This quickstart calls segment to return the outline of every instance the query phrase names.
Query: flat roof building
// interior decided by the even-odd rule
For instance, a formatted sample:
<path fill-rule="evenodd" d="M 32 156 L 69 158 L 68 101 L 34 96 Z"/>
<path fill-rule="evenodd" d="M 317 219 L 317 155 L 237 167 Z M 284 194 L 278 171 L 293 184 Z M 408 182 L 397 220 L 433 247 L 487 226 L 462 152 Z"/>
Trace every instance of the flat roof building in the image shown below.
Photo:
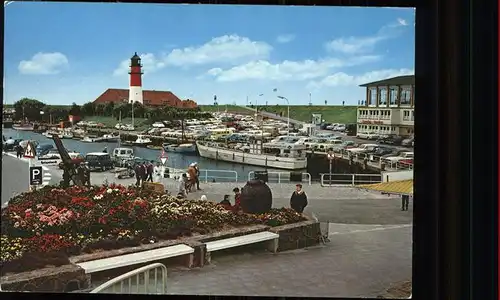
<path fill-rule="evenodd" d="M 357 133 L 374 133 L 382 135 L 386 135 L 393 134 L 401 136 L 410 136 L 414 134 L 415 78 L 413 74 L 406 76 L 400 76 L 363 84 L 359 86 L 366 88 L 366 100 L 362 101 L 357 110 Z"/>

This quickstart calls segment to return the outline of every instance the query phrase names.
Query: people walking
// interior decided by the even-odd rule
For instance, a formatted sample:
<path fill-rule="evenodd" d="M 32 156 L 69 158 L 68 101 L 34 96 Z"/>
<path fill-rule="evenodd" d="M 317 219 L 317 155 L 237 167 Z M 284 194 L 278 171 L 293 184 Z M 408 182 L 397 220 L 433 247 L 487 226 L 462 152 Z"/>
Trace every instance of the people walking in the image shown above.
<path fill-rule="evenodd" d="M 146 181 L 153 182 L 154 163 L 154 162 L 155 161 L 150 161 L 146 166 L 146 172 L 147 178 L 146 176 Z"/>
<path fill-rule="evenodd" d="M 142 162 L 141 164 L 142 178 L 142 182 L 143 186 L 144 184 L 147 180 L 148 176 L 148 172 L 146 162 Z"/>
<path fill-rule="evenodd" d="M 160 182 L 161 178 L 161 167 L 159 163 L 158 163 L 154 166 L 153 171 L 155 182 Z"/>
<path fill-rule="evenodd" d="M 187 181 L 187 177 L 186 173 L 183 173 L 181 177 L 179 178 L 178 195 L 182 195 L 184 199 L 185 198 L 187 197 L 187 191 L 186 187 Z"/>
<path fill-rule="evenodd" d="M 16 152 L 17 158 L 22 158 L 23 154 L 23 150 L 24 150 L 22 146 L 18 145 L 16 147 Z"/>
<path fill-rule="evenodd" d="M 402 198 L 402 205 L 401 210 L 404 211 L 408 211 L 409 201 L 409 195 L 402 195 L 401 200 Z"/>
<path fill-rule="evenodd" d="M 84 176 L 83 185 L 86 186 L 90 187 L 91 186 L 91 182 L 90 179 L 91 175 L 90 168 L 88 166 L 88 162 L 84 162 L 86 163 L 83 163 L 83 167 L 84 171 L 83 174 Z"/>
<path fill-rule="evenodd" d="M 144 170 L 141 163 L 139 163 L 135 166 L 134 173 L 135 171 L 136 181 L 136 185 L 137 187 L 142 186 L 143 179 L 144 175 Z"/>
<path fill-rule="evenodd" d="M 195 173 L 195 178 L 196 186 L 197 190 L 201 190 L 200 187 L 200 183 L 199 179 L 200 175 L 200 171 L 199 166 L 197 162 L 194 163 Z"/>
<path fill-rule="evenodd" d="M 302 185 L 300 184 L 296 184 L 296 189 L 293 193 L 290 200 L 290 205 L 292 209 L 293 209 L 298 213 L 303 213 L 304 210 L 308 203 L 307 197 L 305 193 L 302 189 Z"/>

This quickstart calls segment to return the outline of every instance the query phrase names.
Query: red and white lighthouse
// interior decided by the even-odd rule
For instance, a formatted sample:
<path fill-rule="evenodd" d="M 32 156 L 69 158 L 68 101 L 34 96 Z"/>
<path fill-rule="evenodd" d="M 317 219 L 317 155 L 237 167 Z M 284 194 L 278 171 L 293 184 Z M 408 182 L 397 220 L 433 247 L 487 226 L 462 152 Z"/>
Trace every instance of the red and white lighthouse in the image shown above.
<path fill-rule="evenodd" d="M 143 104 L 142 78 L 142 70 L 141 59 L 136 52 L 131 59 L 130 70 L 129 74 L 130 74 L 129 97 L 129 103 L 139 102 L 139 103 Z"/>

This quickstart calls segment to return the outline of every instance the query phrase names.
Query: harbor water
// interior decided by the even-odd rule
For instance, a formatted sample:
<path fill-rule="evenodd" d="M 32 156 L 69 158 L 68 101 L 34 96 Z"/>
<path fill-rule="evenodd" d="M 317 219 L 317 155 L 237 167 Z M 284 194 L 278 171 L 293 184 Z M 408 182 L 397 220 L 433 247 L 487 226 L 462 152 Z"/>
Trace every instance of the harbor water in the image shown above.
<path fill-rule="evenodd" d="M 256 171 L 263 171 L 267 169 L 263 167 L 252 166 L 212 160 L 203 158 L 195 155 L 185 155 L 178 153 L 167 153 L 168 157 L 167 166 L 172 168 L 181 169 L 187 169 L 190 163 L 197 161 L 202 172 L 201 177 L 207 176 L 210 180 L 214 179 L 218 182 L 234 181 L 236 176 L 239 182 L 247 181 L 249 172 Z M 106 146 L 108 152 L 112 153 L 113 149 L 119 146 L 117 142 L 110 142 L 88 143 L 72 139 L 61 139 L 66 149 L 78 152 L 84 155 L 90 152 L 101 152 Z M 41 134 L 29 131 L 20 131 L 12 129 L 3 129 L 2 132 L 6 139 L 11 138 L 15 139 L 32 140 L 38 141 L 41 144 L 54 144 L 53 140 L 46 137 Z M 152 160 L 156 162 L 160 162 L 161 150 L 156 150 L 135 146 L 124 146 L 122 147 L 133 148 L 135 156 L 142 158 L 149 161 Z M 267 168 L 268 172 L 285 172 L 287 171 Z"/>

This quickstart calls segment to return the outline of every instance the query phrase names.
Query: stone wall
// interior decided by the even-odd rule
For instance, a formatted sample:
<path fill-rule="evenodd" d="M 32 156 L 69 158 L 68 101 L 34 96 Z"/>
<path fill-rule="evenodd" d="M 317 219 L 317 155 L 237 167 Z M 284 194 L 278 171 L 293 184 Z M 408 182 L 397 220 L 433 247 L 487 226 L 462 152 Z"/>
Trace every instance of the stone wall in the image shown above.
<path fill-rule="evenodd" d="M 48 292 L 68 292 L 85 289 L 90 286 L 90 276 L 86 275 L 83 269 L 82 269 L 76 265 L 66 265 L 58 267 L 49 267 L 41 269 L 4 276 L 1 279 L 2 291 L 25 291 Z"/>
<path fill-rule="evenodd" d="M 321 235 L 320 224 L 319 222 L 312 220 L 297 223 L 274 227 L 269 230 L 270 231 L 279 234 L 278 252 L 303 248 L 319 244 Z"/>

